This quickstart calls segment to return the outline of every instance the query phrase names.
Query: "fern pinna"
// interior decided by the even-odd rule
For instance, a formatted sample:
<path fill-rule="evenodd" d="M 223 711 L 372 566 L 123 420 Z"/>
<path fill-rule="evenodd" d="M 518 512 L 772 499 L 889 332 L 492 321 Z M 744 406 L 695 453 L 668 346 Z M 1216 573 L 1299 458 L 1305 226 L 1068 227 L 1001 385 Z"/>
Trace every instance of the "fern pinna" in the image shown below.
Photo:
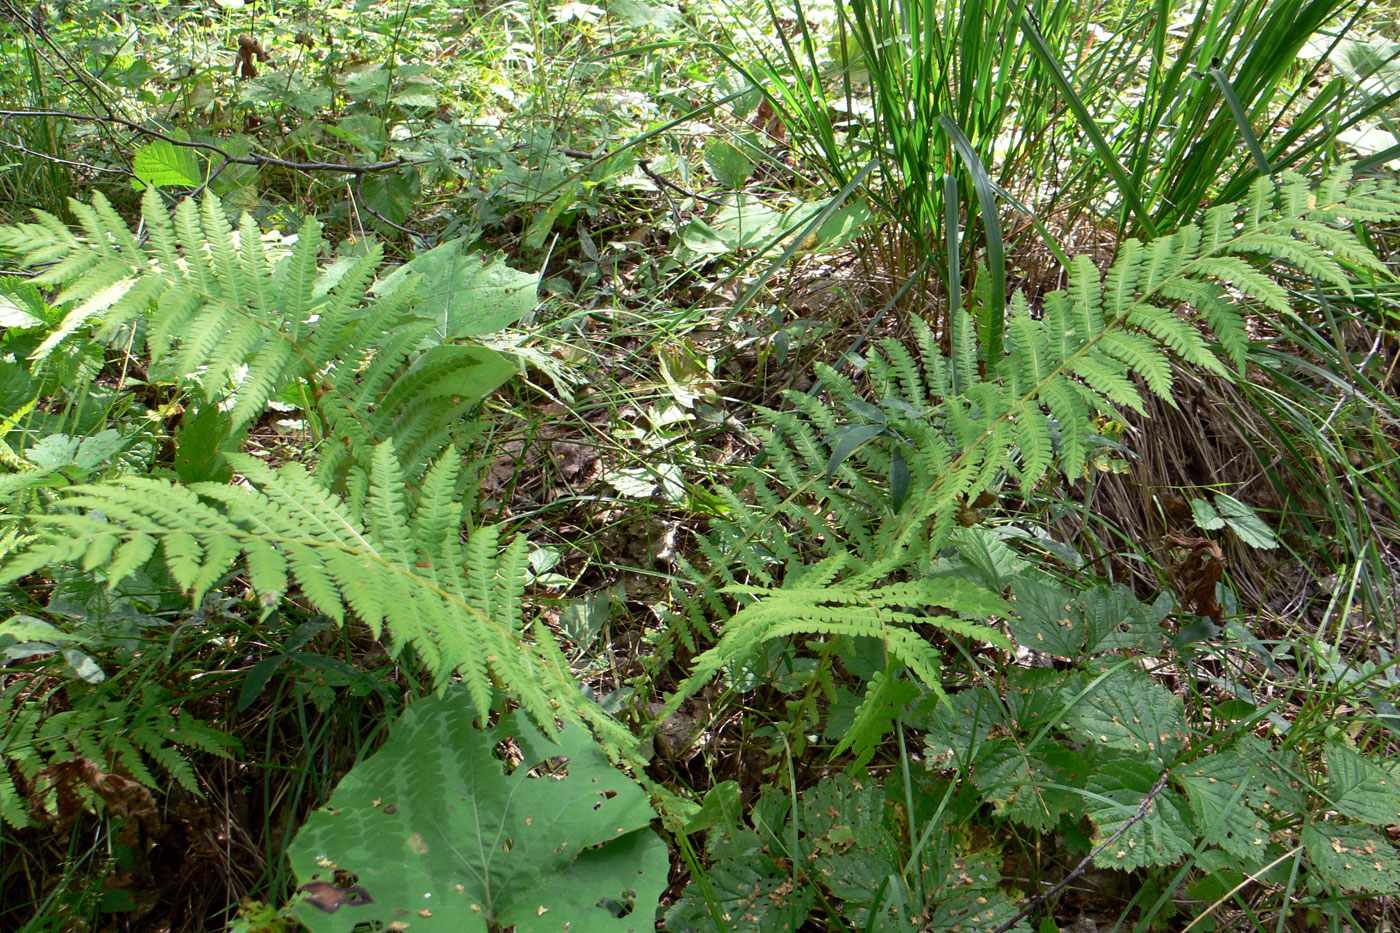
<path fill-rule="evenodd" d="M 701 547 L 707 566 L 687 568 L 691 589 L 677 593 L 677 631 L 690 640 L 716 616 L 724 618 L 718 643 L 699 658 L 693 675 L 671 699 L 671 709 L 702 685 L 704 676 L 741 659 L 764 639 L 846 631 L 884 639 L 892 658 L 937 692 L 937 653 L 916 631 L 923 626 L 968 633 L 956 616 L 963 600 L 947 580 L 929 580 L 907 594 L 898 616 L 877 595 L 892 584 L 923 577 L 928 564 L 949 542 L 961 508 L 987 490 L 1013 480 L 1028 490 L 1054 468 L 1073 478 L 1081 472 L 1097 439 L 1096 417 L 1124 408 L 1142 412 L 1144 391 L 1171 400 L 1173 358 L 1216 372 L 1246 363 L 1246 315 L 1255 309 L 1290 314 L 1285 292 L 1266 272 L 1269 263 L 1287 263 L 1306 275 L 1349 292 L 1353 268 L 1382 273 L 1384 267 L 1348 230 L 1352 223 L 1400 218 L 1400 187 L 1392 182 L 1356 181 L 1345 167 L 1315 187 L 1299 175 L 1257 182 L 1246 202 L 1211 208 L 1199 224 L 1147 243 L 1130 240 L 1103 275 L 1084 257 L 1072 263 L 1069 288 L 1046 296 L 1036 314 L 1022 294 L 1010 303 L 1004 355 L 980 356 L 973 324 L 978 308 L 953 315 L 948 355 L 927 327 L 914 331 L 915 351 L 889 340 L 865 360 L 866 392 L 836 370 L 819 368 L 826 399 L 790 392 L 790 410 L 764 412 L 766 469 L 742 468 L 738 483 L 714 490 L 728 509 Z M 881 633 L 870 621 L 906 630 L 897 637 Z M 1216 336 L 1216 348 L 1207 343 L 1201 324 Z"/>

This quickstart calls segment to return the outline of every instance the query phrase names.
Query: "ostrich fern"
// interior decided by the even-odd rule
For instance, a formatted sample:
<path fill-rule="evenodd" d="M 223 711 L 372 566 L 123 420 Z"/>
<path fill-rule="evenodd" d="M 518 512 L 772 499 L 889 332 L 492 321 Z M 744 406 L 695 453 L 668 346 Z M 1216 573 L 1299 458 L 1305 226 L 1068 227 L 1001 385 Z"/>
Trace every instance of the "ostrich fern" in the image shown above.
<path fill-rule="evenodd" d="M 0 583 L 64 563 L 99 570 L 113 587 L 159 554 L 175 580 L 196 599 L 223 580 L 240 560 L 249 586 L 271 605 L 296 584 L 302 600 L 339 622 L 356 617 L 391 647 L 410 644 L 440 684 L 460 677 L 484 721 L 497 687 L 503 687 L 547 730 L 559 715 L 586 720 L 613 750 L 630 745 L 630 735 L 583 697 L 547 627 L 535 625 L 528 640 L 520 613 L 526 563 L 525 539 L 517 537 L 501 550 L 499 528 L 482 526 L 461 543 L 462 509 L 457 490 L 461 459 L 450 447 L 423 475 L 417 494 L 410 502 L 403 472 L 387 440 L 373 452 L 364 502 L 336 497 L 298 463 L 272 468 L 250 455 L 233 455 L 234 466 L 245 479 L 241 484 L 197 483 L 186 486 L 155 477 L 129 476 L 64 489 L 53 509 L 29 517 L 39 531 L 37 539 L 0 569 Z"/>

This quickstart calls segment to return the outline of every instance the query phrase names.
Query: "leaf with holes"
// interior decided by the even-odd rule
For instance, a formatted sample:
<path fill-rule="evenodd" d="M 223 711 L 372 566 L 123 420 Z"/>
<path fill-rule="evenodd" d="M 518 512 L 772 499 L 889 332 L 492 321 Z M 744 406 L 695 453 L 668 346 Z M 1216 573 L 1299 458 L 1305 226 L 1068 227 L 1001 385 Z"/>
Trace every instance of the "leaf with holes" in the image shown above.
<path fill-rule="evenodd" d="M 1122 870 L 1173 864 L 1192 850 L 1195 836 L 1190 827 L 1188 803 L 1168 787 L 1147 804 L 1143 818 L 1131 824 L 1095 861 L 1098 866 Z M 1160 776 L 1157 766 L 1134 757 L 1111 757 L 1099 763 L 1087 783 L 1086 812 L 1096 829 L 1092 841 L 1095 846 L 1111 838 L 1135 817 Z"/>
<path fill-rule="evenodd" d="M 328 882 L 356 896 L 337 900 L 333 912 L 313 900 L 297 906 L 297 917 L 314 933 L 350 930 L 358 925 L 410 922 L 414 931 L 448 930 L 465 933 L 513 927 L 519 933 L 569 930 L 573 933 L 622 933 L 653 930 L 657 902 L 667 883 L 668 859 L 665 845 L 648 827 L 654 815 L 644 791 L 610 764 L 590 736 L 575 726 L 549 739 L 520 717 L 508 715 L 486 732 L 473 725 L 477 709 L 463 690 L 414 702 L 392 729 L 385 746 L 346 775 L 326 805 L 312 814 L 289 849 L 293 871 L 307 893 Z M 514 770 L 507 774 L 495 749 L 503 743 Z"/>
<path fill-rule="evenodd" d="M 1177 772 L 1176 778 L 1185 788 L 1204 839 L 1241 859 L 1261 861 L 1270 839 L 1269 826 L 1245 803 L 1250 783 L 1257 779 L 1258 760 L 1231 749 L 1198 759 Z"/>
<path fill-rule="evenodd" d="M 1013 584 L 1015 617 L 1011 622 L 1011 628 L 1017 642 L 1032 650 L 1046 652 L 1062 658 L 1076 659 L 1083 653 L 1088 635 L 1081 614 L 1076 608 L 1073 595 L 1061 589 L 1024 576 Z"/>
<path fill-rule="evenodd" d="M 1400 888 L 1400 860 L 1393 845 L 1375 829 L 1365 826 L 1311 822 L 1303 828 L 1302 840 L 1318 874 L 1333 885 L 1351 891 L 1391 894 Z"/>
<path fill-rule="evenodd" d="M 1157 684 L 1145 673 L 1137 668 L 1127 667 L 1117 670 L 1090 686 L 1086 694 L 1079 698 L 1081 680 L 1071 678 L 1066 689 L 1067 697 L 1078 698 L 1067 718 L 1067 724 L 1088 741 L 1105 748 L 1127 751 L 1154 763 L 1164 764 L 1174 758 L 1184 742 L 1184 708 L 1180 699 Z"/>

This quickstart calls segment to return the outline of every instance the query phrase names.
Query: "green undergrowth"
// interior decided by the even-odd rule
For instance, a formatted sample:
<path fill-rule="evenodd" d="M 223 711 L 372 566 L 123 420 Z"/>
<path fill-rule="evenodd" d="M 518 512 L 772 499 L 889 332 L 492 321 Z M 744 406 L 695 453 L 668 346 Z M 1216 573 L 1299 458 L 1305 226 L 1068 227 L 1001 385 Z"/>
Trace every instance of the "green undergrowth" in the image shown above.
<path fill-rule="evenodd" d="M 419 920 L 480 914 L 481 924 L 566 928 L 585 907 L 596 929 L 645 929 L 661 895 L 653 817 L 686 856 L 690 883 L 666 913 L 669 929 L 796 929 L 811 917 L 873 929 L 1029 929 L 1016 906 L 1030 891 L 1002 875 L 1008 847 L 970 843 L 973 825 L 1015 827 L 1020 848 L 1063 837 L 1098 871 L 1134 872 L 1142 880 L 1128 915 L 1149 926 L 1195 904 L 1281 911 L 1299 892 L 1344 911 L 1349 893 L 1380 894 L 1400 882 L 1400 859 L 1382 829 L 1400 820 L 1400 799 L 1372 717 L 1347 725 L 1321 717 L 1280 730 L 1281 705 L 1253 693 L 1239 672 L 1216 677 L 1234 705 L 1165 684 L 1252 643 L 1233 630 L 1216 645 L 1164 596 L 1148 607 L 1125 588 L 1071 582 L 1056 567 L 1071 555 L 1045 529 L 1022 531 L 1059 560 L 1039 559 L 966 519 L 985 498 L 1034 499 L 1053 475 L 1075 481 L 1115 451 L 1099 427 L 1151 394 L 1171 399 L 1173 358 L 1219 374 L 1247 358 L 1246 313 L 1288 309 L 1268 262 L 1282 262 L 1344 294 L 1359 270 L 1384 271 L 1352 234 L 1353 224 L 1400 218 L 1400 190 L 1341 170 L 1317 184 L 1292 175 L 1159 240 L 1127 243 L 1107 271 L 1076 261 L 1068 288 L 1031 304 L 1013 295 L 998 356 L 989 355 L 976 322 L 985 293 L 953 316 L 948 350 L 926 328 L 865 355 L 860 383 L 819 366 L 824 391 L 760 413 L 765 461 L 710 489 L 713 531 L 685 558 L 644 669 L 609 713 L 579 687 L 554 632 L 524 612 L 529 545 L 480 520 L 479 464 L 463 456 L 482 432 L 465 414 L 530 361 L 488 337 L 521 316 L 503 301 L 535 281 L 476 255 L 437 252 L 385 275 L 376 250 L 327 259 L 314 223 L 288 247 L 271 246 L 247 217 L 235 231 L 212 194 L 168 213 L 150 193 L 139 240 L 104 201 L 69 206 L 83 225 L 75 232 L 51 216 L 0 231 L 0 239 L 54 296 L 32 303 L 26 366 L 9 364 L 12 391 L 35 393 L 10 424 L 5 583 L 35 608 L 4 623 L 10 658 L 47 658 L 9 689 L 4 815 L 14 831 L 86 809 L 139 825 L 163 773 L 198 795 L 185 755 L 234 753 L 238 742 L 188 715 L 169 716 L 194 696 L 113 691 L 90 653 L 103 642 L 42 592 L 54 580 L 85 574 L 125 607 L 134 581 L 181 592 L 198 607 L 235 582 L 265 615 L 296 604 L 338 625 L 361 625 L 442 699 L 413 703 L 381 751 L 352 770 L 339 790 L 397 856 L 362 849 L 339 795 L 314 814 L 290 849 L 302 919 L 316 929 L 347 929 L 403 898 L 423 897 Z M 696 698 L 747 694 L 754 678 L 787 695 L 749 739 L 766 748 L 773 783 L 740 807 L 720 784 L 701 802 L 654 770 L 626 719 L 654 694 L 657 675 L 679 669 L 685 674 L 648 718 L 658 727 Z M 107 411 L 82 441 L 41 426 L 39 385 L 58 368 L 78 402 L 103 383 L 99 362 L 74 379 L 72 358 L 100 361 L 103 347 L 123 347 L 161 399 L 182 401 L 173 462 L 161 460 L 140 419 Z M 509 809 L 470 846 L 448 822 L 415 820 L 416 812 L 453 813 L 491 795 L 553 788 L 537 763 L 568 760 L 541 811 Z M 287 399 L 315 443 L 281 464 L 240 452 L 262 410 Z M 546 898 L 535 858 L 502 875 L 482 853 L 526 846 L 538 821 L 565 842 Z M 558 821 L 624 793 L 642 806 L 614 835 L 570 836 Z M 70 710 L 39 720 L 34 688 L 52 676 L 97 687 L 65 689 Z M 469 766 L 470 780 L 390 783 L 383 774 Z M 843 774 L 808 785 L 814 757 Z M 646 851 L 646 879 L 629 878 L 636 848 Z M 1271 894 L 1239 898 L 1245 877 Z M 600 773 L 623 783 L 598 799 Z M 412 738 L 414 729 L 448 730 L 449 738 Z M 447 282 L 473 290 L 442 301 Z"/>
<path fill-rule="evenodd" d="M 640 931 L 1377 930 L 1394 921 L 1400 876 L 1395 645 L 1395 309 L 1394 48 L 1362 32 L 1380 10 L 1331 0 L 1172 4 L 848 3 L 618 3 L 170 8 L 136 31 L 137 5 L 1 15 L 2 95 L 36 111 L 0 122 L 0 194 L 14 208 L 0 239 L 0 929 Z M 1162 527 L 1105 511 L 1109 491 L 1127 489 L 1161 512 Z M 1228 464 L 1196 463 L 1227 419 L 1245 441 Z M 230 72 L 239 32 L 271 53 Z M 1202 448 L 1162 451 L 1184 423 Z"/>

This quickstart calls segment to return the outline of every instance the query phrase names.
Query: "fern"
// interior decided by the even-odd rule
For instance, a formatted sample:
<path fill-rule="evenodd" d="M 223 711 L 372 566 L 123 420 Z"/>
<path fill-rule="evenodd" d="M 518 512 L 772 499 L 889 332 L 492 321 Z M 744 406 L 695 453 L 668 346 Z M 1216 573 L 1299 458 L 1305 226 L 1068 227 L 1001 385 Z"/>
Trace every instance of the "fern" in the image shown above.
<path fill-rule="evenodd" d="M 416 313 L 413 278 L 380 282 L 378 295 L 369 295 L 382 253 L 375 243 L 358 258 L 318 268 L 325 241 L 315 220 L 304 223 L 291 250 L 268 248 L 259 230 L 246 215 L 235 232 L 216 196 L 180 203 L 171 219 L 153 188 L 142 203 L 146 242 L 138 241 L 105 199 L 97 193 L 92 204 L 69 203 L 82 228 L 77 234 L 51 215 L 38 211 L 36 222 L 0 229 L 0 249 L 17 254 L 28 267 L 46 266 L 32 283 L 61 289 L 54 303 L 74 307 L 33 353 L 32 360 L 44 359 L 73 334 L 90 327 L 97 338 L 149 355 L 152 377 L 197 390 L 207 402 L 229 407 L 233 431 L 244 430 L 277 395 L 295 398 L 335 441 L 321 452 L 317 475 L 342 479 L 382 442 L 390 440 L 411 476 L 445 449 L 462 415 L 515 372 L 515 363 L 482 346 L 448 346 L 433 338 L 434 322 Z"/>
<path fill-rule="evenodd" d="M 766 468 L 741 468 L 735 488 L 717 491 L 729 509 L 701 550 L 709 565 L 687 568 L 693 591 L 676 593 L 679 637 L 692 641 L 727 599 L 738 607 L 669 705 L 698 689 L 704 676 L 735 662 L 772 633 L 817 635 L 860 625 L 859 634 L 885 639 L 891 653 L 925 680 L 932 656 L 910 644 L 917 616 L 893 615 L 880 619 L 859 601 L 891 582 L 920 577 L 949 540 L 965 502 L 1012 479 L 1028 491 L 1054 469 L 1071 478 L 1081 474 L 1096 436 L 1095 418 L 1124 409 L 1142 413 L 1145 393 L 1170 400 L 1174 359 L 1215 372 L 1244 365 L 1248 343 L 1245 321 L 1251 311 L 1289 312 L 1283 292 L 1266 271 L 1268 263 L 1285 263 L 1338 288 L 1349 289 L 1348 267 L 1383 269 L 1348 229 L 1352 222 L 1400 218 L 1400 185 L 1353 180 L 1345 167 L 1314 188 L 1301 176 L 1259 180 L 1244 203 L 1214 207 L 1195 225 L 1146 244 L 1131 239 L 1103 275 L 1085 257 L 1072 262 L 1067 289 L 1046 296 L 1037 312 L 1021 294 L 1011 300 L 1004 355 L 979 358 L 972 311 L 953 314 L 947 355 L 928 328 L 915 328 L 917 357 L 899 342 L 886 341 L 864 361 L 869 403 L 854 384 L 829 368 L 818 368 L 827 400 L 790 393 L 791 411 L 764 411 Z M 930 581 L 924 599 L 937 605 L 947 581 Z M 807 566 L 814 563 L 834 571 L 816 581 Z M 1217 337 L 1217 347 L 1209 345 L 1201 324 Z"/>
<path fill-rule="evenodd" d="M 0 570 L 0 584 L 49 566 L 66 564 L 102 569 L 109 586 L 115 586 L 159 553 L 174 578 L 195 600 L 225 579 L 240 560 L 252 588 L 271 604 L 296 585 L 305 602 L 341 623 L 354 616 L 392 646 L 410 644 L 441 685 L 460 677 L 485 721 L 497 686 L 505 686 L 535 720 L 551 730 L 559 714 L 588 721 L 611 749 L 630 746 L 632 736 L 583 697 L 547 627 L 537 626 L 533 643 L 525 639 L 521 610 L 526 564 L 525 539 L 517 537 L 502 549 L 498 527 L 477 527 L 465 545 L 461 541 L 462 507 L 456 493 L 461 459 L 450 447 L 422 477 L 420 495 L 409 501 L 403 469 L 387 440 L 373 451 L 363 502 L 334 495 L 298 463 L 272 468 L 250 455 L 229 457 L 244 479 L 240 486 L 206 483 L 184 486 L 160 478 L 131 476 L 63 489 L 56 509 L 33 517 L 39 537 Z"/>
<path fill-rule="evenodd" d="M 269 605 L 291 593 L 338 622 L 359 619 L 394 650 L 409 644 L 440 685 L 460 678 L 484 720 L 503 689 L 549 732 L 561 717 L 588 720 L 608 749 L 633 747 L 633 737 L 584 698 L 547 627 L 537 625 L 528 639 L 521 606 L 527 560 L 523 538 L 502 546 L 500 529 L 482 526 L 461 543 L 471 497 L 453 441 L 466 411 L 515 373 L 515 364 L 489 347 L 445 343 L 433 320 L 417 313 L 413 276 L 397 275 L 375 282 L 380 249 L 320 267 L 323 242 L 317 222 L 305 223 L 291 249 L 271 248 L 247 216 L 234 231 L 216 197 L 180 203 L 171 218 L 152 191 L 142 206 L 147 239 L 140 242 L 99 194 L 91 206 L 73 203 L 78 232 L 42 212 L 32 224 L 0 229 L 0 249 L 17 253 L 28 267 L 45 266 L 32 282 L 61 289 L 53 302 L 72 309 L 31 355 L 39 361 L 82 330 L 148 357 L 151 376 L 200 394 L 203 406 L 227 410 L 229 431 L 244 432 L 274 398 L 296 398 L 327 440 L 310 466 L 287 464 L 275 469 L 255 458 L 230 453 L 226 460 L 242 477 L 236 486 L 129 475 L 65 487 L 25 520 L 24 535 L 7 535 L 2 581 L 65 564 L 100 573 L 111 587 L 158 559 L 194 601 L 238 572 Z"/>
<path fill-rule="evenodd" d="M 165 688 L 147 684 L 137 696 L 118 696 L 119 687 L 104 685 L 93 690 L 75 682 L 65 688 L 71 708 L 46 713 L 51 698 L 33 695 L 33 682 L 21 679 L 0 694 L 0 819 L 17 828 L 28 825 L 29 804 L 39 804 L 44 792 L 41 775 L 50 764 L 78 758 L 98 763 L 102 770 L 118 772 L 151 789 L 161 786 L 153 766 L 192 794 L 201 793 L 187 756 L 189 749 L 228 758 L 242 749 L 238 740 L 181 711 L 171 709 L 177 700 Z"/>

